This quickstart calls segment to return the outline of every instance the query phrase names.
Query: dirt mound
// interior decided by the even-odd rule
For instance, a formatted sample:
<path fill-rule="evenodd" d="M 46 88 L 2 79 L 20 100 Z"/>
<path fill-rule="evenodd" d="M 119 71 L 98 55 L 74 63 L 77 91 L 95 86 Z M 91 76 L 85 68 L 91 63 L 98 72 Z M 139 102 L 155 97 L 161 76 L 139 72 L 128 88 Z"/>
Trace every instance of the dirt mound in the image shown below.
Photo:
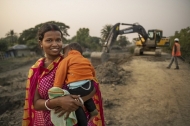
<path fill-rule="evenodd" d="M 13 125 L 17 125 L 20 121 L 21 123 L 21 117 L 19 120 L 18 118 L 16 119 L 17 116 L 22 117 L 22 111 L 16 111 L 24 105 L 25 88 L 26 78 L 27 78 L 26 74 L 18 72 L 19 73 L 14 73 L 13 75 L 9 75 L 5 77 L 1 77 L 0 80 L 0 100 L 1 101 L 0 108 L 0 115 L 4 115 L 2 116 L 0 116 L 0 122 L 1 126 Z M 10 118 L 13 121 L 11 122 L 10 123 Z"/>
<path fill-rule="evenodd" d="M 23 110 L 24 101 L 25 95 L 25 87 L 27 76 L 28 70 L 30 66 L 30 65 L 23 69 L 17 69 L 10 71 L 7 73 L 1 73 L 3 76 L 0 77 L 0 95 L 1 93 L 0 100 L 1 101 L 0 108 L 0 122 L 1 126 L 5 126 L 9 125 L 10 126 L 21 125 Z M 113 87 L 116 84 L 125 84 L 126 82 L 126 75 L 128 72 L 123 69 L 116 64 L 110 61 L 96 67 L 96 71 L 97 79 L 103 84 L 112 84 Z"/>
<path fill-rule="evenodd" d="M 106 62 L 102 64 L 97 66 L 96 69 L 96 76 L 98 80 L 101 84 L 124 84 L 126 83 L 126 79 L 125 74 L 126 76 L 126 71 L 121 67 L 118 66 L 114 63 L 110 61 Z"/>

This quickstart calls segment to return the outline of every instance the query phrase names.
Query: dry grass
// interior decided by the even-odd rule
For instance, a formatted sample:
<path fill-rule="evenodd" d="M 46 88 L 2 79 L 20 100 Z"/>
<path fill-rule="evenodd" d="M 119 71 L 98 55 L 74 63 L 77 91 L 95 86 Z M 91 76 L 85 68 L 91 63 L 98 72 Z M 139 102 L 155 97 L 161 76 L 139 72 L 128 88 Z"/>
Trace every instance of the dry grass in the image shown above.
<path fill-rule="evenodd" d="M 24 66 L 25 65 L 34 63 L 39 57 L 35 56 L 31 57 L 23 57 L 11 58 L 3 60 L 0 61 L 0 72 L 3 72 L 15 69 L 21 66 Z"/>

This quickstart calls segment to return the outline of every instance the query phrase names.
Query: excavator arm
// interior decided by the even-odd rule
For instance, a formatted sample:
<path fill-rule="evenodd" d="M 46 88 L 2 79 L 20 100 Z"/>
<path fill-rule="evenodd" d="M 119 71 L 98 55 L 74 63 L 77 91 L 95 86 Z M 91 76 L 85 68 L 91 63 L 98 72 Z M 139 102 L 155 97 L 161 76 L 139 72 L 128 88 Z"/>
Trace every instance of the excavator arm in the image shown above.
<path fill-rule="evenodd" d="M 148 35 L 146 31 L 143 26 L 140 25 L 136 23 L 137 24 L 130 24 L 122 23 L 118 23 L 114 25 L 111 30 L 107 38 L 105 43 L 104 44 L 102 51 L 103 52 L 107 52 L 108 54 L 113 44 L 116 40 L 118 35 L 127 34 L 133 33 L 137 33 L 143 37 L 145 41 L 148 39 Z M 130 27 L 120 30 L 120 25 L 127 25 L 132 26 Z"/>
<path fill-rule="evenodd" d="M 145 41 L 148 39 L 148 35 L 146 31 L 143 26 L 140 25 L 136 23 L 134 24 L 127 24 L 123 23 L 120 25 L 128 25 L 132 26 L 122 30 L 120 30 L 119 34 L 126 34 L 133 33 L 137 33 L 143 37 Z"/>
<path fill-rule="evenodd" d="M 104 52 L 109 53 L 110 49 L 110 46 L 111 48 L 113 44 L 116 40 L 119 33 L 119 31 L 120 23 L 118 23 L 114 25 L 111 30 L 106 40 L 106 41 L 103 46 L 102 52 Z"/>
<path fill-rule="evenodd" d="M 140 34 L 144 39 L 146 41 L 148 37 L 148 36 L 147 32 L 145 30 L 141 25 L 137 24 L 132 24 L 120 23 L 116 23 L 112 28 L 106 40 L 106 43 L 105 41 L 103 47 L 102 52 L 92 52 L 91 55 L 91 61 L 93 65 L 94 66 L 95 66 L 101 63 L 108 61 L 108 60 L 110 57 L 109 53 L 112 47 L 112 46 L 116 40 L 118 35 L 134 33 L 138 33 L 140 38 Z M 127 25 L 131 26 L 122 30 L 120 30 L 120 25 Z"/>

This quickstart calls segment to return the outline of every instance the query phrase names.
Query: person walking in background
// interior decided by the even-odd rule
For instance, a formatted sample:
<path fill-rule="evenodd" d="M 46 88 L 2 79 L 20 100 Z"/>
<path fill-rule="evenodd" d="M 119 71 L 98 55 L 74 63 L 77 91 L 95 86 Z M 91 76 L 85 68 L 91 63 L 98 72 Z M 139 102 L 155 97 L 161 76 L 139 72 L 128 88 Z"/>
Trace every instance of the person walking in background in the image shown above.
<path fill-rule="evenodd" d="M 50 112 L 53 108 L 57 114 L 59 112 L 58 118 L 66 113 L 69 113 L 77 110 L 78 108 L 84 106 L 77 100 L 81 98 L 84 102 L 86 101 L 94 96 L 96 101 L 96 106 L 100 114 L 92 121 L 88 121 L 88 126 L 105 126 L 105 122 L 103 112 L 102 99 L 99 86 L 99 83 L 95 82 L 93 84 L 95 88 L 89 95 L 82 97 L 75 95 L 67 95 L 63 97 L 58 97 L 53 99 L 49 99 L 48 94 L 48 90 L 53 87 L 55 76 L 56 71 L 59 63 L 63 60 L 63 56 L 61 53 L 63 44 L 62 41 L 63 34 L 57 25 L 50 23 L 45 23 L 39 29 L 37 38 L 39 43 L 45 54 L 45 57 L 40 58 L 34 65 L 30 68 L 27 80 L 26 89 L 26 95 L 23 115 L 22 126 L 55 126 L 51 121 L 50 116 Z M 61 88 L 66 89 L 66 86 Z M 90 115 L 87 113 L 87 118 Z"/>
<path fill-rule="evenodd" d="M 176 38 L 174 40 L 174 44 L 172 50 L 172 57 L 170 63 L 167 68 L 170 69 L 174 61 L 175 61 L 176 68 L 174 69 L 179 69 L 178 60 L 177 59 L 180 55 L 181 57 L 181 54 L 179 40 L 180 39 Z"/>

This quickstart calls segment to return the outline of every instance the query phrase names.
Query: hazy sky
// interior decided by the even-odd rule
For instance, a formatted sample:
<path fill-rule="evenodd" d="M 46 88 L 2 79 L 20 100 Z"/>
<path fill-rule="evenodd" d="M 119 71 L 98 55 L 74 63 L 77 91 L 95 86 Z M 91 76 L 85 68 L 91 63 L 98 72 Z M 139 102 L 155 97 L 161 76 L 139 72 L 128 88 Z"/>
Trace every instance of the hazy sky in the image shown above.
<path fill-rule="evenodd" d="M 100 37 L 100 33 L 103 26 L 109 24 L 113 25 L 119 22 L 122 23 L 133 23 L 137 22 L 143 26 L 146 30 L 155 28 L 163 30 L 165 36 L 174 35 L 174 32 L 186 27 L 190 26 L 190 0 L 0 0 L 0 38 L 5 36 L 6 33 L 12 29 L 15 33 L 20 33 L 24 30 L 35 26 L 35 25 L 49 21 L 57 21 L 62 22 L 70 26 L 68 33 L 70 34 L 70 38 L 76 35 L 76 31 L 80 28 L 90 28 L 90 35 Z M 131 40 L 132 37 L 138 37 L 137 34 L 128 34 L 127 37 Z M 121 26 L 121 29 L 128 27 Z"/>

